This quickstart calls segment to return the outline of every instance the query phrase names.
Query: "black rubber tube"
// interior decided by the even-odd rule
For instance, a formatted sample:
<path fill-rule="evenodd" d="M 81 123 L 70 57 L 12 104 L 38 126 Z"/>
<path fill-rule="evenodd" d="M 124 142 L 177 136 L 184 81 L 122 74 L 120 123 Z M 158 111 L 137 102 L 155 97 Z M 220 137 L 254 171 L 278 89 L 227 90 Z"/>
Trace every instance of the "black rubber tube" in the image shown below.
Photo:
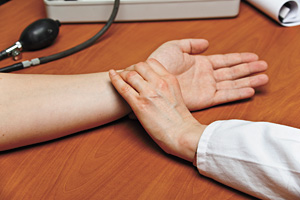
<path fill-rule="evenodd" d="M 115 0 L 113 10 L 110 17 L 103 28 L 95 35 L 91 38 L 88 40 L 74 47 L 59 53 L 54 54 L 49 56 L 39 58 L 40 62 L 40 64 L 42 64 L 56 60 L 70 55 L 82 50 L 82 49 L 86 48 L 90 46 L 94 43 L 107 31 L 114 21 L 117 15 L 119 7 L 120 0 Z"/>

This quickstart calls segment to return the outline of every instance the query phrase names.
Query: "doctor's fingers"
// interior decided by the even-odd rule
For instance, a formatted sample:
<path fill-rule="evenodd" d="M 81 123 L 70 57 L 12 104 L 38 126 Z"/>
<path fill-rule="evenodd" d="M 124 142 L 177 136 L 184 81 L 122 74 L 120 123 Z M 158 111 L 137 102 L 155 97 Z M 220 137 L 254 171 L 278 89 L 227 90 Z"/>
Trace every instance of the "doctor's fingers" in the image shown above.
<path fill-rule="evenodd" d="M 110 70 L 109 72 L 109 76 L 113 85 L 118 92 L 128 103 L 131 106 L 135 104 L 136 100 L 139 95 L 136 90 L 131 87 L 131 85 L 130 85 L 124 81 L 122 77 L 114 70 Z"/>
<path fill-rule="evenodd" d="M 161 76 L 166 76 L 170 74 L 160 62 L 155 59 L 151 58 L 145 62 L 141 62 L 131 66 L 125 69 L 124 71 L 137 71 L 145 80 L 150 81 L 154 81 L 158 78 L 163 77 Z"/>
<path fill-rule="evenodd" d="M 176 95 L 181 96 L 179 83 L 178 82 L 175 76 L 172 75 L 167 72 L 163 71 L 162 72 L 165 76 L 161 76 L 154 71 L 147 63 L 139 63 L 135 71 L 130 71 L 124 70 L 124 71 L 120 73 L 120 76 L 129 84 L 140 94 L 140 97 L 145 97 L 145 98 L 157 96 L 171 96 L 169 95 L 173 93 L 170 91 L 175 91 Z M 158 68 L 163 68 L 163 66 L 159 65 L 158 64 Z"/>
<path fill-rule="evenodd" d="M 136 71 L 135 70 L 131 71 L 124 70 L 123 72 L 119 73 L 120 77 L 135 90 L 136 90 L 136 92 L 140 94 L 141 93 L 146 90 L 147 90 L 148 86 L 149 88 L 149 83 Z"/>

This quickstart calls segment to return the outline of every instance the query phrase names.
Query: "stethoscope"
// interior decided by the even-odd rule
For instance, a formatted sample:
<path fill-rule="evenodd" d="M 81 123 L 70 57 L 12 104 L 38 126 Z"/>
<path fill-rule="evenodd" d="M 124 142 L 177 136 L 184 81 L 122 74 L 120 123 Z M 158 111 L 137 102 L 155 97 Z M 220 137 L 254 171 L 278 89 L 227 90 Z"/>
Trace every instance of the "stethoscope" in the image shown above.
<path fill-rule="evenodd" d="M 32 51 L 42 49 L 51 45 L 55 40 L 59 32 L 60 23 L 58 20 L 54 20 L 47 18 L 45 19 L 41 19 L 34 22 L 24 29 L 19 39 L 15 44 L 8 48 L 0 52 L 0 60 L 12 56 L 14 60 L 20 59 L 21 51 Z M 9 72 L 18 70 L 33 66 L 39 65 L 63 58 L 70 55 L 82 50 L 90 46 L 94 43 L 107 31 L 114 21 L 118 12 L 120 0 L 115 0 L 113 9 L 111 14 L 108 20 L 103 28 L 96 34 L 92 37 L 86 41 L 76 46 L 64 51 L 44 57 L 36 58 L 17 63 L 1 68 L 0 67 L 0 72 Z"/>

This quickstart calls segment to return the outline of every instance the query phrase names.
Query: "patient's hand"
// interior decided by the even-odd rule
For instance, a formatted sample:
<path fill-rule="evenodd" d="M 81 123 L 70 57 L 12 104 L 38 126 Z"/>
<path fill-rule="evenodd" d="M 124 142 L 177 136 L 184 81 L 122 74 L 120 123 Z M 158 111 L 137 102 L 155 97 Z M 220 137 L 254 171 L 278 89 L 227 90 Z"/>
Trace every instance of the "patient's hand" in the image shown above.
<path fill-rule="evenodd" d="M 268 76 L 264 74 L 249 76 L 256 73 L 265 71 L 268 68 L 266 62 L 262 61 L 258 61 L 258 55 L 251 53 L 237 53 L 218 55 L 203 56 L 199 54 L 205 51 L 208 47 L 208 41 L 201 39 L 185 39 L 181 40 L 176 40 L 165 43 L 152 53 L 149 58 L 154 58 L 160 62 L 164 67 L 178 79 L 184 100 L 185 103 L 190 110 L 197 110 L 220 104 L 252 97 L 255 93 L 254 88 L 264 85 L 268 82 Z"/>
<path fill-rule="evenodd" d="M 114 70 L 110 70 L 110 77 L 114 86 L 121 95 L 128 103 L 143 126 L 148 133 L 161 148 L 166 152 L 193 162 L 193 160 L 199 139 L 205 127 L 198 122 L 191 114 L 185 105 L 181 94 L 180 87 L 176 78 L 167 71 L 159 62 L 154 59 L 150 59 L 146 62 L 136 64 L 129 70 L 125 70 L 118 75 Z"/>

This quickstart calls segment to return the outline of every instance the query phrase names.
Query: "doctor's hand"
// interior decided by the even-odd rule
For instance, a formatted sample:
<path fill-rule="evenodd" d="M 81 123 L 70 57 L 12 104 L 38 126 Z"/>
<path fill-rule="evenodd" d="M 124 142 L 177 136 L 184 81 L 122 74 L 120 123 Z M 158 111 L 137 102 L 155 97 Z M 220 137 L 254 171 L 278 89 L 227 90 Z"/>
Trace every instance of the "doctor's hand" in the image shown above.
<path fill-rule="evenodd" d="M 268 82 L 268 76 L 264 74 L 256 75 L 255 74 L 267 70 L 267 63 L 263 61 L 258 61 L 258 55 L 251 53 L 233 53 L 229 54 L 205 56 L 201 55 L 208 47 L 208 41 L 201 39 L 183 39 L 166 42 L 151 54 L 149 58 L 154 58 L 160 62 L 171 74 L 175 75 L 180 85 L 185 104 L 191 111 L 198 110 L 220 104 L 252 97 L 255 93 L 254 88 L 264 85 Z"/>
<path fill-rule="evenodd" d="M 159 62 L 154 59 L 149 59 L 145 62 L 139 63 L 119 73 L 113 70 L 110 70 L 110 77 L 113 85 L 120 94 L 128 103 L 146 131 L 164 151 L 192 162 L 194 157 L 199 139 L 206 126 L 202 125 L 193 117 L 188 109 L 185 105 L 180 89 L 178 81 L 175 76 L 169 73 Z"/>

